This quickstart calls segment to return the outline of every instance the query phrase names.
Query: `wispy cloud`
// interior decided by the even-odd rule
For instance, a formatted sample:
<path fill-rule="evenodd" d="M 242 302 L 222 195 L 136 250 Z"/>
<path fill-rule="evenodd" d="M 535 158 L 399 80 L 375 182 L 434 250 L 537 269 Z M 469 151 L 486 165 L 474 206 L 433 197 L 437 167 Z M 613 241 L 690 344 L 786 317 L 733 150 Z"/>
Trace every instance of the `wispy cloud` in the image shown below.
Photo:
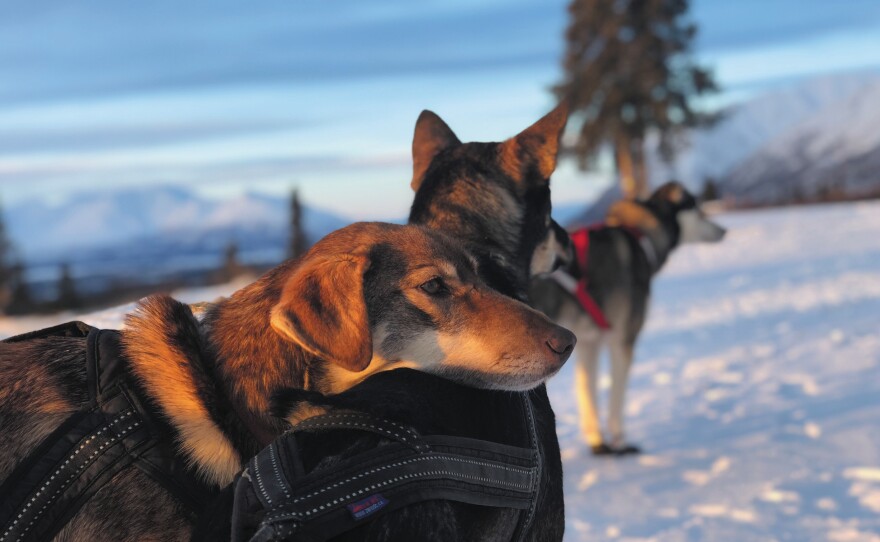
<path fill-rule="evenodd" d="M 153 123 L 129 124 L 121 126 L 90 127 L 32 128 L 0 129 L 0 156 L 54 152 L 77 153 L 85 151 L 112 151 L 130 148 L 149 148 L 195 141 L 210 141 L 245 136 L 311 128 L 316 125 L 311 122 L 300 122 L 280 120 L 274 121 L 269 120 L 248 122 L 222 121 L 197 123 L 187 122 L 176 122 L 172 119 L 160 119 Z"/>
<path fill-rule="evenodd" d="M 414 120 L 422 108 L 435 108 L 464 140 L 500 140 L 526 127 L 553 104 L 548 88 L 559 76 L 569 0 L 382 0 L 313 0 L 261 3 L 215 0 L 92 3 L 73 1 L 0 3 L 0 190 L 6 200 L 32 195 L 61 194 L 87 187 L 170 182 L 219 193 L 258 187 L 279 192 L 298 182 L 315 203 L 344 213 L 346 206 L 360 217 L 400 216 L 408 203 L 409 148 Z M 877 0 L 773 0 L 694 0 L 693 19 L 700 25 L 699 56 L 716 69 L 723 84 L 739 92 L 765 84 L 839 69 L 880 66 L 880 15 Z M 582 173 L 566 170 L 557 176 L 555 193 L 573 197 L 594 191 Z"/>
<path fill-rule="evenodd" d="M 7 84 L 0 83 L 0 103 L 6 103 L 177 89 L 272 83 L 314 84 L 323 81 L 416 73 L 478 70 L 490 67 L 555 62 L 561 41 L 558 30 L 564 18 L 561 2 L 554 6 L 536 2 L 447 3 L 436 2 L 369 4 L 355 0 L 312 2 L 264 4 L 221 2 L 152 2 L 148 4 L 112 3 L 93 10 L 76 3 L 38 13 L 33 7 L 1 6 L 0 16 L 0 61 Z"/>

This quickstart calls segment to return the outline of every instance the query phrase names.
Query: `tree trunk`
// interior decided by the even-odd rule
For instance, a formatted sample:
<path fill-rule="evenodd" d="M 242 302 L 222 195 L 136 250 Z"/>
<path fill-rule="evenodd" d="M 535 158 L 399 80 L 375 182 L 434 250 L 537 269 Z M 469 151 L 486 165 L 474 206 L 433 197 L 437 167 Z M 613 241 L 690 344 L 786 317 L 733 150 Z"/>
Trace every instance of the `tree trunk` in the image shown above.
<path fill-rule="evenodd" d="M 620 186 L 623 198 L 631 200 L 636 198 L 638 195 L 635 182 L 632 151 L 628 138 L 622 135 L 615 136 L 614 146 L 616 167 L 619 177 Z"/>
<path fill-rule="evenodd" d="M 643 139 L 634 139 L 630 142 L 633 164 L 634 189 L 637 198 L 642 199 L 647 199 L 650 195 L 650 190 L 647 173 Z"/>

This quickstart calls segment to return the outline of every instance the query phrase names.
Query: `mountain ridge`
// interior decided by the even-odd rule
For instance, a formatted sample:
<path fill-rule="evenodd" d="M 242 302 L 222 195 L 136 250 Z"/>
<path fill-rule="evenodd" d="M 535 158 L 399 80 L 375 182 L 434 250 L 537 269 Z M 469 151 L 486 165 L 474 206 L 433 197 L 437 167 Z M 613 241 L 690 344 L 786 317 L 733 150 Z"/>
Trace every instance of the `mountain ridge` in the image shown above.
<path fill-rule="evenodd" d="M 69 259 L 78 253 L 115 248 L 131 249 L 134 243 L 148 250 L 151 245 L 222 245 L 231 242 L 260 241 L 254 245 L 283 244 L 289 230 L 289 198 L 251 192 L 224 199 L 209 199 L 181 187 L 162 185 L 75 193 L 64 202 L 51 204 L 37 199 L 26 200 L 5 210 L 5 219 L 9 236 L 25 260 L 54 260 Z M 303 204 L 303 225 L 308 238 L 313 241 L 352 221 L 325 210 Z M 256 238 L 262 235 L 266 236 L 265 243 Z"/>
<path fill-rule="evenodd" d="M 657 153 L 651 153 L 649 164 L 652 185 L 656 186 L 672 178 L 679 179 L 696 192 L 701 191 L 704 181 L 711 179 L 718 183 L 723 194 L 758 203 L 784 203 L 784 199 L 794 194 L 811 197 L 833 185 L 846 192 L 858 193 L 867 186 L 876 189 L 880 179 L 872 177 L 835 183 L 829 165 L 843 166 L 847 162 L 862 177 L 880 164 L 880 131 L 872 130 L 880 118 L 880 74 L 874 70 L 809 79 L 782 89 L 761 94 L 725 110 L 722 119 L 711 127 L 694 130 L 688 135 L 689 145 L 681 151 L 671 165 L 664 164 Z M 808 149 L 811 140 L 822 148 L 822 152 L 802 152 Z M 874 134 L 878 136 L 876 145 L 859 145 L 866 140 L 875 141 Z M 785 166 L 791 160 L 797 167 Z"/>

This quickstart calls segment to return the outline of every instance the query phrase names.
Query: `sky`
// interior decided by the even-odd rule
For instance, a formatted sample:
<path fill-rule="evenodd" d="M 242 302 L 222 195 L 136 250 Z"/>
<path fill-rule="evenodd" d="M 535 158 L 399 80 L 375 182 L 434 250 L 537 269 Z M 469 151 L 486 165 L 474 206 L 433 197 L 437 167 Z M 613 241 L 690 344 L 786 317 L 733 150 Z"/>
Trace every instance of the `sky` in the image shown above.
<path fill-rule="evenodd" d="M 408 187 L 411 174 L 410 145 L 415 118 L 426 107 L 442 115 L 462 140 L 498 141 L 514 135 L 554 106 L 549 87 L 560 79 L 566 17 L 566 0 L 315 0 L 244 2 L 225 0 L 117 2 L 54 0 L 0 4 L 0 197 L 7 206 L 31 197 L 59 201 L 73 192 L 152 183 L 183 186 L 213 198 L 249 191 L 285 194 L 296 185 L 308 203 L 360 220 L 405 217 L 412 197 Z M 714 70 L 725 91 L 707 105 L 720 106 L 808 77 L 880 67 L 880 4 L 874 0 L 693 0 L 692 15 L 700 29 L 695 46 L 696 57 Z M 562 163 L 552 182 L 555 202 L 586 201 L 603 189 L 609 178 L 607 163 L 591 173 L 578 172 L 572 163 Z"/>

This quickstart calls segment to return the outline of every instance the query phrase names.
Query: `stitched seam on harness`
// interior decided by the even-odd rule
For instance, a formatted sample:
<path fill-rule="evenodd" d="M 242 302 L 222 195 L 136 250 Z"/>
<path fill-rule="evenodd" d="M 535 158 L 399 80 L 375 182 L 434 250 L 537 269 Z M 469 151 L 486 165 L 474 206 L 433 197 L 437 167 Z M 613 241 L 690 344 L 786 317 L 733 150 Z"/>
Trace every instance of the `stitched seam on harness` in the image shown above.
<path fill-rule="evenodd" d="M 269 451 L 270 457 L 275 474 L 279 484 L 286 498 L 290 497 L 287 485 L 281 475 L 276 458 L 275 441 L 269 445 Z"/>
<path fill-rule="evenodd" d="M 350 477 L 344 480 L 322 488 L 304 496 L 294 499 L 293 504 L 310 498 L 350 482 L 381 471 L 394 467 L 401 466 L 421 461 L 436 459 L 449 459 L 463 462 L 467 462 L 478 465 L 499 468 L 520 474 L 530 474 L 533 468 L 517 468 L 475 461 L 436 455 L 415 458 L 377 467 Z"/>
<path fill-rule="evenodd" d="M 525 392 L 521 396 L 529 422 L 529 434 L 531 443 L 536 455 L 537 463 L 537 467 L 533 472 L 532 479 L 534 491 L 529 507 L 519 538 L 522 541 L 531 524 L 537 505 L 540 489 L 539 478 L 543 469 L 543 460 L 541 452 L 537 442 L 537 431 L 533 414 L 531 401 Z"/>
<path fill-rule="evenodd" d="M 310 510 L 302 512 L 290 512 L 270 516 L 263 522 L 269 522 L 277 520 L 292 519 L 305 519 L 314 514 L 324 510 L 328 507 L 347 501 L 354 497 L 361 495 L 366 491 L 371 491 L 401 481 L 443 475 L 462 478 L 468 480 L 473 480 L 485 482 L 492 482 L 517 488 L 528 489 L 528 485 L 502 481 L 490 478 L 457 473 L 453 471 L 443 470 L 436 470 L 423 472 L 407 474 L 398 476 L 389 480 L 378 482 L 360 489 L 352 491 L 344 497 L 340 497 L 316 506 Z"/>
<path fill-rule="evenodd" d="M 42 515 L 45 511 L 79 474 L 82 470 L 88 466 L 96 456 L 100 455 L 105 448 L 122 440 L 136 427 L 140 426 L 140 421 L 136 420 L 120 433 L 114 432 L 115 439 L 111 438 L 99 446 L 61 485 L 49 498 L 17 537 L 15 542 L 19 542 Z M 31 498 L 15 519 L 0 537 L 0 542 L 5 540 L 12 529 L 16 526 L 28 509 L 48 487 L 55 478 L 65 469 L 72 459 L 78 455 L 87 445 L 117 422 L 133 414 L 131 410 L 117 416 L 117 417 L 99 430 L 82 443 L 49 478 Z"/>
<path fill-rule="evenodd" d="M 313 492 L 307 495 L 293 499 L 292 505 L 369 475 L 392 468 L 427 460 L 442 459 L 466 463 L 509 471 L 522 475 L 533 475 L 534 468 L 520 469 L 507 466 L 459 458 L 443 456 L 424 456 L 394 463 L 369 470 Z M 474 480 L 493 482 L 503 486 L 507 486 L 525 490 L 529 489 L 529 485 L 515 483 L 490 478 L 480 477 L 448 471 L 431 471 L 424 473 L 416 473 L 404 476 L 404 478 L 419 477 L 440 474 L 448 474 Z M 353 493 L 346 497 L 334 500 L 333 505 L 358 493 Z M 370 487 L 374 488 L 387 485 L 387 483 L 379 483 Z M 321 506 L 317 510 L 325 507 Z"/>
<path fill-rule="evenodd" d="M 351 427 L 361 427 L 373 429 L 381 433 L 394 436 L 396 438 L 405 443 L 409 443 L 408 437 L 403 436 L 396 432 L 387 428 L 382 428 L 365 423 L 361 423 L 350 421 L 345 421 L 344 424 Z M 328 421 L 324 423 L 319 423 L 309 424 L 306 426 L 300 428 L 311 429 L 327 427 L 338 427 L 338 425 L 332 421 Z"/>
<path fill-rule="evenodd" d="M 259 466 L 259 462 L 258 457 L 254 457 L 252 461 L 256 479 L 259 488 L 261 492 L 266 499 L 267 503 L 271 505 L 272 501 L 265 488 L 262 481 L 262 477 L 260 473 Z"/>
<path fill-rule="evenodd" d="M 21 541 L 37 520 L 64 490 L 66 490 L 70 483 L 79 475 L 80 471 L 89 466 L 91 460 L 99 455 L 106 447 L 119 442 L 129 434 L 132 429 L 140 425 L 139 420 L 128 427 L 123 434 L 116 434 L 116 441 L 111 439 L 102 444 L 93 454 L 89 456 L 83 464 L 63 483 L 64 485 L 58 489 L 35 515 L 24 529 L 15 542 Z"/>
<path fill-rule="evenodd" d="M 371 424 L 376 422 L 371 418 L 354 415 L 330 415 L 328 416 L 322 416 L 320 421 L 311 422 L 307 420 L 298 425 L 293 431 L 300 430 L 319 429 L 327 427 L 332 428 L 358 428 L 371 429 L 384 436 L 398 440 L 406 444 L 410 444 L 418 451 L 424 451 L 428 449 L 427 445 L 416 442 L 412 443 L 404 436 L 386 427 L 381 427 Z M 390 421 L 387 422 L 393 425 L 408 433 L 412 439 L 418 439 L 420 436 L 410 429 Z M 369 423 L 360 423 L 356 421 L 346 421 L 341 418 L 351 418 L 363 421 L 365 418 Z"/>
<path fill-rule="evenodd" d="M 418 434 L 411 428 L 397 423 L 391 420 L 385 419 L 377 420 L 373 418 L 357 414 L 326 414 L 328 415 L 317 416 L 322 420 L 330 420 L 353 419 L 371 421 L 374 423 L 377 421 L 381 421 L 382 423 L 386 423 L 408 433 L 413 439 L 418 438 Z M 309 419 L 303 421 L 301 425 L 305 425 L 309 423 Z"/>
<path fill-rule="evenodd" d="M 0 542 L 6 539 L 9 532 L 18 522 L 18 521 L 25 512 L 43 492 L 50 484 L 67 466 L 87 445 L 110 427 L 114 423 L 132 414 L 133 412 L 129 411 L 120 415 L 96 432 L 90 435 L 86 440 L 82 441 L 74 453 L 68 456 L 62 465 L 46 480 L 35 494 L 33 494 L 17 517 L 0 537 Z"/>

